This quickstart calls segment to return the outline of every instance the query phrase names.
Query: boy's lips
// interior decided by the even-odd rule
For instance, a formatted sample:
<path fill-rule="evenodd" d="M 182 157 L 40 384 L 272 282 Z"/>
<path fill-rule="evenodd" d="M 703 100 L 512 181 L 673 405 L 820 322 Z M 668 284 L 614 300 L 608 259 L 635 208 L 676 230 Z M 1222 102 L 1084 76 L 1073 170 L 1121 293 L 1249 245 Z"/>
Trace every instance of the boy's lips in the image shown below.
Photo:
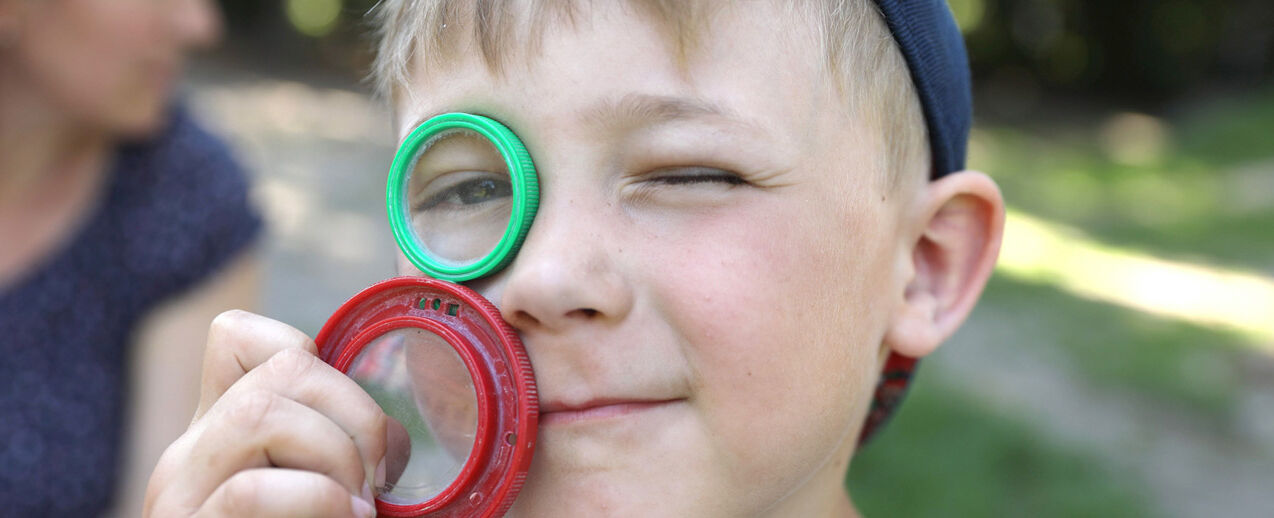
<path fill-rule="evenodd" d="M 599 398 L 576 403 L 568 403 L 558 400 L 553 400 L 545 402 L 541 405 L 539 421 L 541 425 L 559 424 L 619 417 L 633 414 L 683 401 L 681 398 L 659 399 L 627 398 Z"/>

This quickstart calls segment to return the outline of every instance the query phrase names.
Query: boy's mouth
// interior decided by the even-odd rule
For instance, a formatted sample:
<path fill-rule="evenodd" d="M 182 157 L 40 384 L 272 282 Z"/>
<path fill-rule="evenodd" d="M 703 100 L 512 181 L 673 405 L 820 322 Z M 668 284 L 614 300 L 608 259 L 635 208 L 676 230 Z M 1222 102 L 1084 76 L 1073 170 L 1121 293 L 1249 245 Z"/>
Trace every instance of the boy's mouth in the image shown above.
<path fill-rule="evenodd" d="M 677 403 L 685 400 L 680 398 L 664 399 L 617 398 L 600 398 L 577 403 L 567 403 L 559 400 L 547 401 L 541 405 L 539 421 L 540 425 L 555 425 L 591 421 L 597 421 L 628 416 Z"/>

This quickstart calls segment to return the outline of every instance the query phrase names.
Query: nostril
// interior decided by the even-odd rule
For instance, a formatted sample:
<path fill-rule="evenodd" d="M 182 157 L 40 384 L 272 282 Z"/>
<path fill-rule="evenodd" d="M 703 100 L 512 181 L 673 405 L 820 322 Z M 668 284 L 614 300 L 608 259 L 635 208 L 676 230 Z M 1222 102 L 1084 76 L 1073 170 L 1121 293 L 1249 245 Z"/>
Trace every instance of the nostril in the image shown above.
<path fill-rule="evenodd" d="M 539 320 L 526 311 L 519 310 L 514 315 L 514 320 L 509 322 L 518 327 L 539 325 Z"/>
<path fill-rule="evenodd" d="M 576 310 L 572 312 L 586 318 L 590 318 L 594 317 L 600 313 L 596 310 L 591 308 L 582 308 Z"/>

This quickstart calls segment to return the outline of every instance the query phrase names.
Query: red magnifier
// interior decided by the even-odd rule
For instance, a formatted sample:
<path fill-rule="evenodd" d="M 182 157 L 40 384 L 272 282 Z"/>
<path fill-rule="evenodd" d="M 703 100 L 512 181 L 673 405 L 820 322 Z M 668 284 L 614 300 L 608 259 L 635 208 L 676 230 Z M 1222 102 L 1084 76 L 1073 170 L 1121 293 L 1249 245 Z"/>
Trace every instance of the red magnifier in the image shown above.
<path fill-rule="evenodd" d="M 490 302 L 468 288 L 448 282 L 419 277 L 400 277 L 377 283 L 351 298 L 327 321 L 316 340 L 320 357 L 355 380 L 390 416 L 385 485 L 377 489 L 377 510 L 382 517 L 499 517 L 510 507 L 521 488 L 533 454 L 538 414 L 538 401 L 531 365 L 519 338 Z"/>

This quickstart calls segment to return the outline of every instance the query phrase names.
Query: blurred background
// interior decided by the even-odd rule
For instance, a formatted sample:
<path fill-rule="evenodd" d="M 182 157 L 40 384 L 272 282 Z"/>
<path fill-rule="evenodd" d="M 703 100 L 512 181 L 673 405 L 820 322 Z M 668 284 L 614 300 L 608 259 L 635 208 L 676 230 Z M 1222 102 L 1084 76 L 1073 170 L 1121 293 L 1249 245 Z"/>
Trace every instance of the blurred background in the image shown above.
<path fill-rule="evenodd" d="M 1001 184 L 1009 207 L 1009 222 L 1000 265 L 970 323 L 921 367 L 908 402 L 890 425 L 860 454 L 847 482 L 868 516 L 1274 516 L 1274 238 L 1274 4 L 1266 0 L 1125 0 L 954 0 L 950 3 L 965 33 L 975 74 L 977 116 L 970 146 L 971 167 L 989 172 Z M 388 114 L 362 81 L 371 53 L 364 15 L 372 0 L 222 0 L 228 31 L 225 45 L 195 63 L 184 93 L 207 123 L 231 141 L 256 178 L 255 195 L 268 217 L 265 313 L 313 333 L 343 300 L 368 284 L 393 275 L 392 242 L 383 218 L 382 186 L 393 151 Z"/>

